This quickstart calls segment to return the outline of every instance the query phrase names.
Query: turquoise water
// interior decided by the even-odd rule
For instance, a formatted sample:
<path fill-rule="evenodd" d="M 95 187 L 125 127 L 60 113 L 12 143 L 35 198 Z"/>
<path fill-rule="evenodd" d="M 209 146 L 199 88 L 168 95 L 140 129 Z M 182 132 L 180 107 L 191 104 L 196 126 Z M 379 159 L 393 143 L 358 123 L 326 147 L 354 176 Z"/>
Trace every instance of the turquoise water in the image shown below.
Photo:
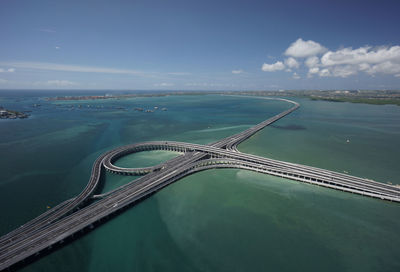
<path fill-rule="evenodd" d="M 321 101 L 317 102 L 301 99 L 295 99 L 302 104 L 300 109 L 259 133 L 238 147 L 243 152 L 324 168 L 385 182 L 391 182 L 395 184 L 400 184 L 399 174 L 400 134 L 400 107 L 392 105 L 377 106 L 373 105 L 325 102 Z M 259 144 L 257 143 L 271 141 L 272 145 Z"/>
<path fill-rule="evenodd" d="M 323 271 L 400 271 L 399 252 L 400 234 L 399 205 L 242 170 L 217 170 L 200 172 L 180 180 L 99 227 L 82 238 L 24 268 L 24 271 L 160 271 Z M 175 140 L 200 143 L 208 143 L 240 131 L 290 107 L 288 103 L 244 97 L 240 98 L 215 95 L 201 96 L 176 96 L 95 101 L 47 102 L 33 95 L 21 99 L 3 95 L 0 101 L 6 107 L 32 111 L 32 117 L 26 120 L 1 120 L 0 125 L 0 200 L 2 205 L 0 231 L 3 234 L 46 210 L 47 205 L 52 206 L 78 193 L 85 185 L 90 174 L 91 165 L 97 156 L 110 148 L 129 143 L 152 140 Z M 326 168 L 400 185 L 398 164 L 400 151 L 400 107 L 323 102 L 294 99 L 303 105 L 300 109 L 260 132 L 239 146 L 240 151 Z M 173 152 L 156 154 L 157 159 L 150 155 L 154 152 L 142 152 L 119 161 L 125 166 L 147 166 L 175 156 Z M 103 190 L 107 191 L 130 181 L 134 177 L 124 177 L 108 174 Z M 133 111 L 135 107 L 152 108 L 156 107 L 169 109 L 148 113 Z M 41 103 L 40 107 L 32 108 L 34 103 Z"/>
<path fill-rule="evenodd" d="M 121 158 L 114 162 L 114 165 L 121 167 L 128 168 L 133 168 L 148 167 L 160 164 L 162 162 L 166 161 L 184 153 L 177 152 L 156 150 L 158 151 L 153 151 L 141 152 L 130 154 Z"/>

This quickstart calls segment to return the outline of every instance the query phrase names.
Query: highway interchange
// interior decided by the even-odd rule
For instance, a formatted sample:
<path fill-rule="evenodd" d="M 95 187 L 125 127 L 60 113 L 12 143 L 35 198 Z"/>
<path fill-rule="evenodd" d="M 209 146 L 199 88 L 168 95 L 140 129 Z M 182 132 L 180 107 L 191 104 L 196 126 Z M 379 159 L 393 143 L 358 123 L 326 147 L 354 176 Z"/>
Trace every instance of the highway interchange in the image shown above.
<path fill-rule="evenodd" d="M 97 158 L 93 165 L 91 174 L 88 184 L 79 195 L 62 203 L 0 238 L 0 270 L 4 270 L 32 256 L 40 255 L 41 252 L 83 230 L 93 228 L 95 223 L 135 203 L 183 177 L 201 171 L 214 168 L 233 168 L 249 170 L 281 177 L 357 194 L 400 203 L 400 188 L 386 184 L 331 171 L 303 165 L 275 160 L 249 154 L 240 153 L 237 149 L 237 145 L 252 136 L 258 131 L 289 114 L 299 108 L 299 103 L 284 99 L 279 99 L 293 104 L 291 108 L 244 131 L 208 145 L 203 145 L 169 141 L 159 141 L 140 143 L 124 146 L 108 151 Z M 167 150 L 183 152 L 183 154 L 168 161 L 155 166 L 142 168 L 123 168 L 113 165 L 120 158 L 129 154 L 151 150 Z M 141 175 L 141 177 L 110 192 L 98 195 L 94 194 L 99 185 L 101 176 L 104 171 L 125 175 Z"/>

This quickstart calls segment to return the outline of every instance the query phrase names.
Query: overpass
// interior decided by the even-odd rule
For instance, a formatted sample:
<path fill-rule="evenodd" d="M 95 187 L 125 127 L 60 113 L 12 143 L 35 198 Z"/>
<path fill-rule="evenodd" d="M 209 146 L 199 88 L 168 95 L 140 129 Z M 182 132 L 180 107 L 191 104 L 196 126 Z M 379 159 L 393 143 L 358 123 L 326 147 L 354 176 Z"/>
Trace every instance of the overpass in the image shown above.
<path fill-rule="evenodd" d="M 108 151 L 97 158 L 92 167 L 92 172 L 87 185 L 79 195 L 62 203 L 0 238 L 0 270 L 6 269 L 32 256 L 37 255 L 81 231 L 93 227 L 95 223 L 116 213 L 183 177 L 201 171 L 214 168 L 233 168 L 249 170 L 285 178 L 370 197 L 396 202 L 400 202 L 400 188 L 383 183 L 318 168 L 266 158 L 249 154 L 240 153 L 237 149 L 237 145 L 250 137 L 260 130 L 296 110 L 300 106 L 296 102 L 284 99 L 278 99 L 291 103 L 293 107 L 244 131 L 207 145 L 203 145 L 171 141 L 156 141 L 140 143 L 124 146 Z M 125 168 L 119 167 L 114 164 L 118 159 L 129 154 L 150 150 L 166 150 L 177 151 L 183 154 L 168 161 L 152 167 L 136 168 Z M 101 174 L 105 171 L 123 175 L 138 175 L 142 177 L 107 193 L 98 195 L 93 195 L 99 183 Z"/>

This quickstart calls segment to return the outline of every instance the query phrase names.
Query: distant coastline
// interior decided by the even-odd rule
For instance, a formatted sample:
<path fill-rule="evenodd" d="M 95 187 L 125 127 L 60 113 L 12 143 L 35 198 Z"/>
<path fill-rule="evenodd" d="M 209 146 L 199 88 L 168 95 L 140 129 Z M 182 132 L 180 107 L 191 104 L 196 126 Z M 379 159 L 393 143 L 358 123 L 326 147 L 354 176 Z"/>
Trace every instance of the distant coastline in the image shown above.
<path fill-rule="evenodd" d="M 386 105 L 390 104 L 400 106 L 400 91 L 374 90 L 375 91 L 367 90 L 298 90 L 280 90 L 282 91 L 262 92 L 254 91 L 238 92 L 241 94 L 262 96 L 266 95 L 273 96 L 282 96 L 295 97 L 306 98 L 317 101 L 342 102 L 357 103 L 379 105 Z"/>
<path fill-rule="evenodd" d="M 333 102 L 342 102 L 357 103 L 379 105 L 384 105 L 391 104 L 400 106 L 400 91 L 374 90 L 311 90 L 281 90 L 279 91 L 164 91 L 147 93 L 143 92 L 123 94 L 88 95 L 63 96 L 47 97 L 46 101 L 66 101 L 89 100 L 120 99 L 138 97 L 158 97 L 174 95 L 196 95 L 219 94 L 253 95 L 256 96 L 275 96 L 308 98 L 312 100 L 317 100 Z"/>
<path fill-rule="evenodd" d="M 334 102 L 341 102 L 358 103 L 365 104 L 382 105 L 386 105 L 391 104 L 395 105 L 400 106 L 400 99 L 380 98 L 361 98 L 341 97 L 310 97 L 311 100 L 316 100 Z"/>

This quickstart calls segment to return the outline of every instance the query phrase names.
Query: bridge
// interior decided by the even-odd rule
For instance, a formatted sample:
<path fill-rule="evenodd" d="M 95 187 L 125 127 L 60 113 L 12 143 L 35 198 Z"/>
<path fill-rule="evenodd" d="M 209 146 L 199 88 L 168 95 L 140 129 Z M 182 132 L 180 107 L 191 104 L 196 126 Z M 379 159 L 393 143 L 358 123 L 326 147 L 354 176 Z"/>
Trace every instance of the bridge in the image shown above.
<path fill-rule="evenodd" d="M 260 130 L 298 109 L 300 105 L 296 102 L 285 99 L 278 99 L 293 104 L 291 108 L 246 130 L 213 143 L 205 145 L 171 141 L 156 141 L 140 143 L 124 146 L 108 151 L 97 158 L 93 165 L 91 175 L 88 183 L 81 193 L 72 199 L 67 200 L 0 238 L 0 271 L 10 268 L 24 260 L 36 256 L 40 257 L 46 250 L 61 243 L 66 239 L 84 230 L 91 230 L 96 223 L 132 205 L 174 182 L 188 175 L 201 171 L 214 168 L 232 168 L 249 170 L 352 193 L 389 201 L 400 202 L 400 188 L 383 183 L 323 169 L 271 159 L 249 154 L 242 153 L 237 150 L 237 145 L 250 137 Z M 151 150 L 167 150 L 180 152 L 183 154 L 168 161 L 152 167 L 136 168 L 125 168 L 119 167 L 114 164 L 118 159 L 129 154 Z M 141 177 L 112 191 L 102 194 L 95 195 L 103 171 L 124 175 L 137 175 Z"/>

